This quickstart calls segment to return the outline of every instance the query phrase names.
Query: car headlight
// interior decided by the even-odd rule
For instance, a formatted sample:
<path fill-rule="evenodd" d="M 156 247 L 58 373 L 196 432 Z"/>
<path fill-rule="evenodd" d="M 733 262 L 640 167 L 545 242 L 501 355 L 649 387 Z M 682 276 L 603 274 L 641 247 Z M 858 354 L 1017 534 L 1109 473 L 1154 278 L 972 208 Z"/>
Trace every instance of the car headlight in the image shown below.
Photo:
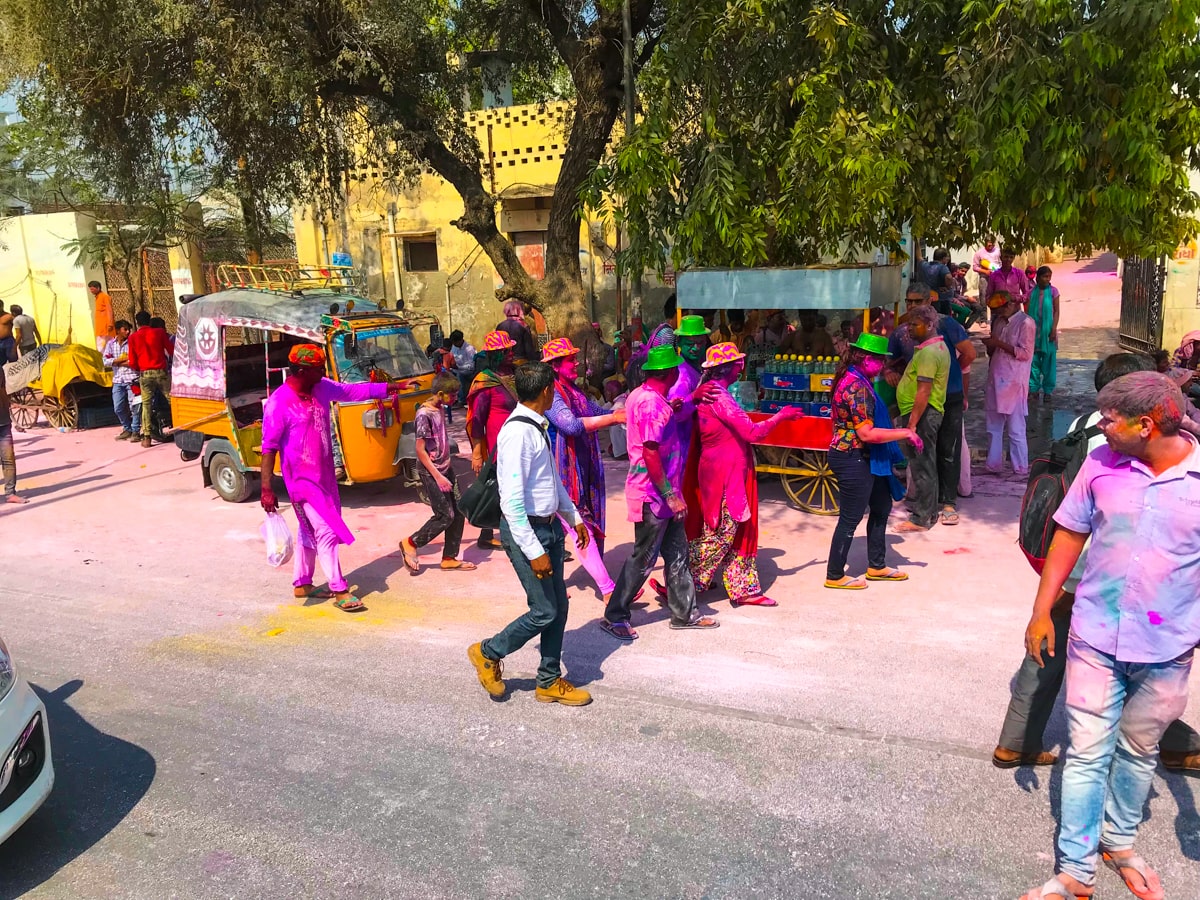
<path fill-rule="evenodd" d="M 0 702 L 4 699 L 11 690 L 15 682 L 16 677 L 15 666 L 9 653 L 2 639 L 0 639 Z"/>

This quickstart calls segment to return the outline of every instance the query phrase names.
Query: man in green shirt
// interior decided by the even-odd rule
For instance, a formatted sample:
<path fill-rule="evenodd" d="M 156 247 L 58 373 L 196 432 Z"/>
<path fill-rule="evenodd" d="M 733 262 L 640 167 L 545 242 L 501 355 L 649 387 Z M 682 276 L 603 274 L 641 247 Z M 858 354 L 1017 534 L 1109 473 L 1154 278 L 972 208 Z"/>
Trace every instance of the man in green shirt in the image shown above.
<path fill-rule="evenodd" d="M 937 521 L 938 501 L 938 436 L 942 424 L 951 365 L 949 351 L 938 330 L 939 315 L 932 306 L 921 306 L 910 310 L 908 319 L 911 334 L 916 343 L 914 354 L 896 389 L 897 403 L 907 426 L 915 431 L 924 443 L 920 453 L 906 443 L 902 445 L 909 460 L 912 490 L 910 519 L 894 529 L 900 533 L 927 531 Z"/>

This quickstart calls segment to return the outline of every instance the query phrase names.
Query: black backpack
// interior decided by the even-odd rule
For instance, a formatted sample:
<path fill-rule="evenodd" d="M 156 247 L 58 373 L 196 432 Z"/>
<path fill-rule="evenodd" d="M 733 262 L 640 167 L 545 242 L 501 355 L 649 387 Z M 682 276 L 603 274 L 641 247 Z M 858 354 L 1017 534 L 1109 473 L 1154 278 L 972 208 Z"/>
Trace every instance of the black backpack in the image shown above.
<path fill-rule="evenodd" d="M 462 494 L 457 504 L 467 520 L 473 527 L 494 529 L 499 527 L 502 518 L 495 455 L 485 461 L 476 479 Z M 546 437 L 545 433 L 537 422 L 525 416 L 517 415 L 509 415 L 504 427 L 510 422 L 521 422 L 536 429 Z"/>
<path fill-rule="evenodd" d="M 1102 432 L 1098 426 L 1083 427 L 1079 424 L 1086 421 L 1086 417 L 1079 417 L 1065 437 L 1052 443 L 1046 454 L 1032 461 L 1020 513 L 1018 542 L 1028 561 L 1037 573 L 1041 574 L 1056 525 L 1053 518 L 1087 456 L 1089 440 Z"/>

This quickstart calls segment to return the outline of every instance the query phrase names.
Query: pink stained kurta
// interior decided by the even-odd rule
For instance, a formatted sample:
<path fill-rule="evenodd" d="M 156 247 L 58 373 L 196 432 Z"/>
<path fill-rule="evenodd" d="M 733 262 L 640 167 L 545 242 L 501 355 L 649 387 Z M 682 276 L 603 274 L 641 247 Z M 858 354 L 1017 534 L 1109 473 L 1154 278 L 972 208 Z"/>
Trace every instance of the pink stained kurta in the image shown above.
<path fill-rule="evenodd" d="M 316 510 L 320 518 L 336 535 L 340 543 L 351 544 L 354 538 L 341 516 L 341 507 L 333 455 L 330 410 L 331 403 L 361 402 L 386 398 L 388 387 L 385 383 L 342 384 L 325 378 L 316 385 L 310 398 L 304 399 L 286 382 L 264 402 L 262 451 L 278 451 L 283 480 L 293 504 L 306 504 Z"/>
<path fill-rule="evenodd" d="M 752 444 L 762 440 L 777 423 L 774 418 L 758 423 L 753 422 L 734 400 L 728 389 L 723 387 L 713 402 L 699 406 L 698 414 L 700 445 L 698 472 L 699 505 L 704 524 L 715 531 L 720 520 L 723 500 L 735 522 L 744 523 L 756 517 L 757 510 L 750 510 L 747 493 L 747 480 L 753 477 L 754 461 Z"/>
<path fill-rule="evenodd" d="M 997 335 L 999 339 L 1012 345 L 1016 352 L 1015 356 L 1004 350 L 993 350 L 990 356 L 985 396 L 985 409 L 1006 416 L 1014 413 L 1027 414 L 1028 408 L 1029 380 L 1036 340 L 1036 325 L 1033 319 L 1023 312 L 1018 312 L 1008 319 Z"/>

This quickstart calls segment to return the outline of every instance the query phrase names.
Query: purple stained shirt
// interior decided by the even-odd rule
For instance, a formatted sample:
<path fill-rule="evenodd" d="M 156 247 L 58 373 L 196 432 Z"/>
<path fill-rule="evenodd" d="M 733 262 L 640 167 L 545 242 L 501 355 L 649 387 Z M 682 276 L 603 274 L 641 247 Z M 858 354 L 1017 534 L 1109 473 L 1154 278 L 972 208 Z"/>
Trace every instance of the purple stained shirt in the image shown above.
<path fill-rule="evenodd" d="M 414 433 L 417 440 L 424 440 L 426 451 L 435 468 L 444 473 L 449 469 L 451 463 L 445 417 L 442 408 L 431 408 L 422 404 L 416 411 L 414 422 Z"/>
<path fill-rule="evenodd" d="M 1200 445 L 1185 433 L 1193 452 L 1180 464 L 1156 477 L 1142 462 L 1104 446 L 1090 453 L 1053 519 L 1068 530 L 1092 535 L 1083 574 L 1077 590 L 1071 626 L 1074 635 L 1097 650 L 1129 663 L 1160 663 L 1176 659 L 1200 643 Z"/>
<path fill-rule="evenodd" d="M 680 442 L 685 460 L 689 450 L 693 431 L 697 421 L 697 407 L 691 396 L 699 386 L 703 372 L 684 361 L 679 367 L 679 376 L 667 395 L 669 400 L 683 400 L 682 408 L 675 414 L 679 429 Z"/>
<path fill-rule="evenodd" d="M 265 401 L 262 434 L 262 449 L 278 451 L 283 479 L 292 503 L 310 503 L 343 544 L 351 544 L 354 538 L 342 518 L 332 447 L 330 403 L 360 402 L 387 398 L 387 383 L 342 384 L 324 377 L 314 388 L 310 398 L 302 398 L 287 381 Z"/>
<path fill-rule="evenodd" d="M 685 455 L 685 450 L 680 442 L 678 421 L 668 400 L 643 384 L 631 393 L 626 404 L 629 469 L 626 484 L 626 496 L 629 522 L 641 522 L 643 515 L 643 504 L 648 503 L 654 515 L 659 518 L 670 518 L 672 514 L 666 502 L 652 482 L 645 465 L 643 446 L 646 441 L 657 443 L 666 476 L 677 494 L 681 492 Z"/>

